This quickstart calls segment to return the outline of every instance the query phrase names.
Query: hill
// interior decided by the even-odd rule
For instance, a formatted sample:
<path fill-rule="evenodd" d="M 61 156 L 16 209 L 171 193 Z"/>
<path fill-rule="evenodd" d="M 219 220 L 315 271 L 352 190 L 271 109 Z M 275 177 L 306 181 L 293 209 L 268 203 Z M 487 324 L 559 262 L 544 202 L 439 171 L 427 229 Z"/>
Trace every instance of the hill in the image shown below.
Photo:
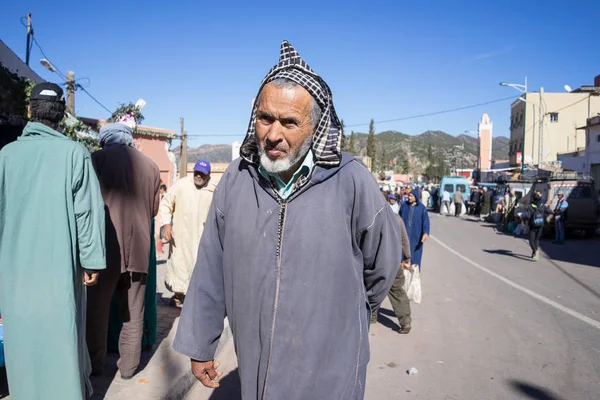
<path fill-rule="evenodd" d="M 471 168 L 476 166 L 478 149 L 478 139 L 467 135 L 452 136 L 442 131 L 429 131 L 414 136 L 395 131 L 386 131 L 376 134 L 378 159 L 376 163 L 381 163 L 385 152 L 386 166 L 391 159 L 395 165 L 401 165 L 405 158 L 408 162 L 408 167 L 411 172 L 423 172 L 428 163 L 428 153 L 430 145 L 435 160 L 443 160 L 449 167 Z M 206 145 L 188 149 L 188 162 L 195 162 L 201 159 L 214 163 L 225 163 L 231 161 L 232 145 Z M 509 139 L 505 137 L 494 137 L 492 144 L 492 157 L 496 159 L 508 159 Z M 366 148 L 367 134 L 361 133 L 355 133 L 355 155 L 366 155 Z M 173 151 L 178 159 L 180 150 L 177 146 Z M 454 146 L 464 147 L 463 149 Z M 347 134 L 346 139 L 350 139 Z"/>
<path fill-rule="evenodd" d="M 395 131 L 387 131 L 376 134 L 377 142 L 377 159 L 374 166 L 379 166 L 385 160 L 385 164 L 389 165 L 390 159 L 395 166 L 405 165 L 412 173 L 422 173 L 428 165 L 428 153 L 431 146 L 432 155 L 435 160 L 443 160 L 446 165 L 452 168 L 476 168 L 478 149 L 478 139 L 467 135 L 452 136 L 442 131 L 429 131 L 414 136 Z M 505 137 L 495 137 L 492 141 L 492 159 L 508 159 L 509 139 Z M 368 134 L 362 133 L 355 133 L 355 155 L 366 155 L 366 145 Z M 349 136 L 345 137 L 349 140 Z"/>

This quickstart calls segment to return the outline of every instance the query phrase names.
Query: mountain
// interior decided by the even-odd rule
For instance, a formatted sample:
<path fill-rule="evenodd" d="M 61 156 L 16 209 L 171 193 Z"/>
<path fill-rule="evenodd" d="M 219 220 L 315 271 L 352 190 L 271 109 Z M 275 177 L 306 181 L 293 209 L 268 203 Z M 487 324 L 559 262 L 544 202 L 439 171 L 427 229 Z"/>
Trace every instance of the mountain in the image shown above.
<path fill-rule="evenodd" d="M 378 158 L 375 165 L 381 162 L 385 148 L 386 166 L 391 159 L 397 165 L 403 164 L 403 159 L 408 160 L 408 167 L 411 172 L 423 172 L 428 163 L 428 152 L 430 144 L 434 159 L 443 160 L 449 167 L 471 168 L 476 166 L 478 150 L 478 139 L 467 135 L 452 136 L 442 131 L 428 131 L 418 135 L 409 135 L 395 131 L 386 131 L 376 134 Z M 188 148 L 188 162 L 195 162 L 201 159 L 214 163 L 226 163 L 231 162 L 232 145 L 207 145 L 196 148 Z M 509 137 L 494 137 L 492 143 L 492 158 L 497 159 L 508 159 Z M 366 155 L 366 148 L 367 134 L 361 133 L 355 133 L 355 154 Z M 179 160 L 180 147 L 176 147 L 173 151 Z M 455 146 L 465 147 L 464 149 L 453 147 Z M 345 138 L 349 140 L 349 134 Z"/>
<path fill-rule="evenodd" d="M 232 150 L 232 145 L 210 145 L 206 144 L 196 148 L 188 148 L 188 164 L 202 159 L 210 162 L 211 163 L 227 163 L 231 162 Z M 172 150 L 178 160 L 179 160 L 180 154 L 180 148 L 179 146 Z"/>
<path fill-rule="evenodd" d="M 390 160 L 397 166 L 403 165 L 412 172 L 423 172 L 428 164 L 428 152 L 431 145 L 433 160 L 443 160 L 446 165 L 452 168 L 473 168 L 477 165 L 478 145 L 478 139 L 467 135 L 452 136 L 442 131 L 428 131 L 418 135 L 409 135 L 395 131 L 387 131 L 376 134 L 377 144 L 377 159 L 374 164 L 376 168 L 383 162 L 385 149 L 385 165 L 389 165 Z M 495 137 L 492 141 L 492 159 L 508 159 L 509 139 L 505 137 Z M 355 133 L 355 154 L 366 155 L 366 145 L 368 134 L 362 133 Z M 348 134 L 345 140 L 349 140 Z"/>

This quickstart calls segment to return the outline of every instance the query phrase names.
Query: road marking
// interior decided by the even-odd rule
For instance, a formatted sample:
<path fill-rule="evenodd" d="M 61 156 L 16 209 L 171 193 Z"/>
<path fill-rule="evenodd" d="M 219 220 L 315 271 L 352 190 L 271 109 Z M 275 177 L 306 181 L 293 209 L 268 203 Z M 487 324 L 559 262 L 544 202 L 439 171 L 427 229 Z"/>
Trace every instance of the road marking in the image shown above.
<path fill-rule="evenodd" d="M 430 236 L 433 240 L 450 252 L 477 268 L 482 271 L 494 277 L 520 291 L 530 296 L 571 316 L 595 328 L 600 330 L 600 322 L 586 316 L 560 304 L 525 287 L 471 260 L 450 247 L 434 236 Z"/>

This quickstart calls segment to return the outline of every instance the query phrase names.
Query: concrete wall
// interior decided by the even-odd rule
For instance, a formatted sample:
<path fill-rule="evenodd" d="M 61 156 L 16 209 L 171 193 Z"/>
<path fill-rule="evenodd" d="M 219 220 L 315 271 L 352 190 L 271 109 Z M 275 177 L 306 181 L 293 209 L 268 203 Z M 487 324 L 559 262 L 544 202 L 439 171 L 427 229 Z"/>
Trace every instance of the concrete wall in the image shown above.
<path fill-rule="evenodd" d="M 586 172 L 591 173 L 592 165 L 600 165 L 600 116 L 596 116 L 596 117 L 589 120 L 587 131 L 587 142 L 585 154 L 586 162 Z"/>
<path fill-rule="evenodd" d="M 173 185 L 174 167 L 169 159 L 165 144 L 168 138 L 162 137 L 144 136 L 134 135 L 134 142 L 137 149 L 150 158 L 156 163 L 159 169 L 162 183 L 169 187 Z"/>
<path fill-rule="evenodd" d="M 586 125 L 586 119 L 600 112 L 600 96 L 592 96 L 588 93 L 543 93 L 543 111 L 545 115 L 543 119 L 543 139 L 541 144 L 539 132 L 540 128 L 539 118 L 540 104 L 540 94 L 529 92 L 526 96 L 527 103 L 517 100 L 511 106 L 510 163 L 516 165 L 516 153 L 521 151 L 525 131 L 525 150 L 524 157 L 526 164 L 536 164 L 540 162 L 557 160 L 557 154 L 576 151 L 585 147 L 585 133 L 576 128 Z M 558 113 L 558 122 L 553 122 L 549 114 L 554 112 Z"/>

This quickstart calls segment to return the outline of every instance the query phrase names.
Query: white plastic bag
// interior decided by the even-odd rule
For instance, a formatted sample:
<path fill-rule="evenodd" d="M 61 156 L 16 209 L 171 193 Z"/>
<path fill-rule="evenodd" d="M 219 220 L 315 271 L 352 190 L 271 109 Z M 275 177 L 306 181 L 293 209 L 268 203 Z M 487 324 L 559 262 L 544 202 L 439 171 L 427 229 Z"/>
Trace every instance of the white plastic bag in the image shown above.
<path fill-rule="evenodd" d="M 404 269 L 405 281 L 403 288 L 407 294 L 408 299 L 418 304 L 421 304 L 422 294 L 419 269 L 418 264 L 413 264 L 408 270 Z"/>

